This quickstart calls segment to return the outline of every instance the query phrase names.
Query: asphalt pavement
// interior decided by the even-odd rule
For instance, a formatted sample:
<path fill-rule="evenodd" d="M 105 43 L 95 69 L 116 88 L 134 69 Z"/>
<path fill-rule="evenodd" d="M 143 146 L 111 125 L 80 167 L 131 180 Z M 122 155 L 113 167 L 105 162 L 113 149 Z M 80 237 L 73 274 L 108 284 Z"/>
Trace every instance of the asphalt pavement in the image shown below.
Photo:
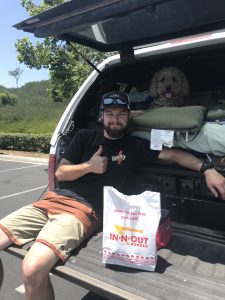
<path fill-rule="evenodd" d="M 48 160 L 43 158 L 36 158 L 7 155 L 0 155 L 0 219 L 19 208 L 40 198 L 42 194 L 45 190 L 47 185 L 48 169 Z M 19 300 L 24 299 L 25 295 L 24 287 L 22 282 L 21 265 L 21 260 L 1 250 L 0 256 L 4 270 L 4 278 L 0 293 L 0 300 Z M 51 275 L 51 279 L 55 292 L 56 300 L 104 300 L 99 296 L 94 294 L 76 285 L 54 275 Z M 1 266 L 0 268 L 0 273 L 2 273 Z"/>

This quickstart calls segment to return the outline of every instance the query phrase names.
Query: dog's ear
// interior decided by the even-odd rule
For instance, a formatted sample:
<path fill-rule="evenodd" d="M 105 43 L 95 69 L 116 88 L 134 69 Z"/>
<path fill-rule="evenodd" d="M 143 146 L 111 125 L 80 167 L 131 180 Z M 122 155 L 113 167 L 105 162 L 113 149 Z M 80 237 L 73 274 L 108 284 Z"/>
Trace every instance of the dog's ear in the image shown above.
<path fill-rule="evenodd" d="M 156 72 L 153 76 L 150 82 L 149 91 L 149 95 L 153 98 L 157 98 L 158 96 L 158 91 L 157 93 L 158 87 L 158 78 L 159 72 Z"/>

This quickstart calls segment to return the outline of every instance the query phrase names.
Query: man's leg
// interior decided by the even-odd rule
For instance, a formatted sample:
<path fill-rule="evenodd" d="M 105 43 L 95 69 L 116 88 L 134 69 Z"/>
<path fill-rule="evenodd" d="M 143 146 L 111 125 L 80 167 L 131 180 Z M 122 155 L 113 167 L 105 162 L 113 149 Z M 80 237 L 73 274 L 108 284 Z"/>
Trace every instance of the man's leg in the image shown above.
<path fill-rule="evenodd" d="M 47 221 L 47 217 L 44 211 L 36 208 L 31 205 L 26 206 L 19 209 L 7 216 L 0 220 L 0 250 L 5 248 L 14 243 L 18 245 L 22 245 L 31 241 L 34 239 L 46 223 Z M 1 274 L 0 277 L 3 277 L 3 270 L 0 269 Z"/>
<path fill-rule="evenodd" d="M 23 267 L 23 274 L 26 291 L 27 300 L 54 300 L 54 292 L 49 277 L 49 273 L 59 259 L 63 260 L 63 261 L 67 259 L 73 249 L 78 246 L 83 239 L 84 232 L 83 225 L 77 218 L 70 214 L 57 214 L 53 215 L 49 215 L 48 221 L 38 235 L 36 241 L 28 252 L 24 260 Z"/>
<path fill-rule="evenodd" d="M 12 244 L 12 243 L 4 232 L 0 229 L 0 250 L 1 250 L 7 247 Z M 2 262 L 0 258 L 0 290 L 2 285 L 4 274 L 4 272 Z"/>
<path fill-rule="evenodd" d="M 59 257 L 47 246 L 41 243 L 35 242 L 28 252 L 24 259 L 23 264 L 23 278 L 26 291 L 26 300 L 51 300 L 55 299 L 54 292 L 50 281 L 49 274 L 50 271 L 59 259 Z"/>

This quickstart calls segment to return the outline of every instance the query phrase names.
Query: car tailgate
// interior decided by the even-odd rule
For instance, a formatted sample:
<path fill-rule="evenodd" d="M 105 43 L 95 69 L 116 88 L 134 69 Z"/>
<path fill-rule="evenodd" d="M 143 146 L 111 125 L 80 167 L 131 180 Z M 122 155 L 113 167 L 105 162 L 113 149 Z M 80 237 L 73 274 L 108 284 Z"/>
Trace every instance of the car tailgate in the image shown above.
<path fill-rule="evenodd" d="M 78 251 L 72 255 L 64 265 L 57 265 L 52 272 L 109 299 L 192 299 L 223 299 L 225 294 L 225 248 L 224 233 L 216 231 L 178 223 L 173 223 L 173 230 L 174 234 L 173 239 L 168 248 L 158 250 L 158 261 L 156 271 L 152 273 L 135 269 L 110 265 L 106 266 L 101 262 L 102 231 L 94 236 Z M 6 251 L 19 257 L 23 257 L 26 251 L 15 247 L 9 247 Z"/>

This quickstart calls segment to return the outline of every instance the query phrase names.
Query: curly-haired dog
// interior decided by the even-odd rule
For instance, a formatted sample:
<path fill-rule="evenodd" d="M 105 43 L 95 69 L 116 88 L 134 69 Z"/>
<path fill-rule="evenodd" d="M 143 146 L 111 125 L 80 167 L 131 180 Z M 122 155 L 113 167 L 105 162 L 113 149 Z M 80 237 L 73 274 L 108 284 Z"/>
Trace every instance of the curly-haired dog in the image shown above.
<path fill-rule="evenodd" d="M 156 72 L 153 76 L 150 83 L 149 93 L 153 100 L 151 104 L 152 108 L 164 106 L 183 106 L 188 105 L 189 91 L 189 84 L 187 78 L 183 72 L 179 69 L 171 66 L 172 67 L 165 67 Z"/>

